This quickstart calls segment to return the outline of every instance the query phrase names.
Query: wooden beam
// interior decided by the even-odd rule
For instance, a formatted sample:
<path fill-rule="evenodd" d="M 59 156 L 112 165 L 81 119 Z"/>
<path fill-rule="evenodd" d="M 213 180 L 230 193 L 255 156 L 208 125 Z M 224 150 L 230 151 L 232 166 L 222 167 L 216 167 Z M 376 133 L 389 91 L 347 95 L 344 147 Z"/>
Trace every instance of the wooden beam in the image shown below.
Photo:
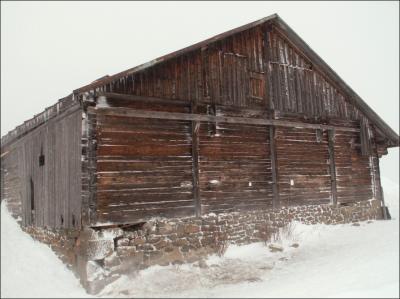
<path fill-rule="evenodd" d="M 377 164 L 377 168 L 375 168 L 374 163 L 372 163 L 374 175 L 378 177 L 379 186 L 377 186 L 376 195 L 379 201 L 380 200 L 381 201 L 381 205 L 382 209 L 383 219 L 386 220 L 389 218 L 387 212 L 385 203 L 384 196 L 383 188 L 381 183 L 380 166 L 380 162 L 378 154 L 376 152 L 375 157 Z"/>
<path fill-rule="evenodd" d="M 280 206 L 280 199 L 278 186 L 277 161 L 276 151 L 275 140 L 275 127 L 270 125 L 269 130 L 270 151 L 271 161 L 272 182 L 273 198 L 273 208 L 279 208 Z"/>
<path fill-rule="evenodd" d="M 270 43 L 268 36 L 269 32 L 271 31 L 271 27 L 270 23 L 267 23 L 262 26 L 263 32 L 263 55 L 264 77 L 264 98 L 263 96 L 265 107 L 268 109 L 274 109 L 274 104 L 273 106 L 272 100 L 269 96 L 270 92 L 270 88 L 272 88 L 272 81 L 271 83 L 269 79 L 270 77 Z"/>
<path fill-rule="evenodd" d="M 106 92 L 99 92 L 101 93 L 97 93 L 97 98 L 103 96 L 107 98 L 113 99 L 117 99 L 126 100 L 134 102 L 143 102 L 157 104 L 173 105 L 184 106 L 188 107 L 191 105 L 190 102 L 180 100 L 164 98 L 153 97 L 125 94 Z"/>
<path fill-rule="evenodd" d="M 330 166 L 331 186 L 332 202 L 331 202 L 335 207 L 337 204 L 337 190 L 336 173 L 336 169 L 334 151 L 334 146 L 335 130 L 328 130 L 328 144 L 329 158 Z"/>
<path fill-rule="evenodd" d="M 191 125 L 192 143 L 192 164 L 193 186 L 193 196 L 195 208 L 195 213 L 196 217 L 200 217 L 202 213 L 201 210 L 201 205 L 199 185 L 199 152 L 198 154 L 199 146 L 199 135 L 200 121 L 192 121 Z M 191 104 L 191 112 L 194 113 L 196 112 L 197 108 L 195 104 Z"/>
<path fill-rule="evenodd" d="M 88 107 L 88 112 L 91 113 L 101 112 L 102 114 L 114 116 L 136 117 L 141 118 L 159 119 L 180 120 L 189 121 L 229 123 L 240 124 L 265 125 L 288 127 L 304 128 L 328 130 L 359 132 L 359 129 L 348 127 L 338 127 L 329 125 L 315 124 L 296 122 L 271 119 L 236 117 L 230 117 L 209 115 L 171 112 L 152 111 L 126 108 L 121 107 L 109 108 L 100 108 Z"/>
<path fill-rule="evenodd" d="M 364 156 L 369 156 L 370 154 L 370 140 L 368 132 L 368 125 L 363 118 L 362 120 L 361 118 L 360 125 L 360 138 L 361 150 L 361 154 Z"/>

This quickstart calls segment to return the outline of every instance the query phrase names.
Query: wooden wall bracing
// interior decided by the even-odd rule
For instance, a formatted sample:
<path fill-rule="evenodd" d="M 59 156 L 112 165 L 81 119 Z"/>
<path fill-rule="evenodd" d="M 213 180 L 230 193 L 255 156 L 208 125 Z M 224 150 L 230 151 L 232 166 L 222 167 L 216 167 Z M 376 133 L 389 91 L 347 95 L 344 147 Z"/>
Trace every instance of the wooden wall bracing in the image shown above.
<path fill-rule="evenodd" d="M 193 193 L 193 197 L 195 208 L 195 213 L 196 217 L 201 216 L 202 212 L 200 197 L 199 174 L 200 170 L 199 163 L 199 136 L 200 122 L 196 121 L 191 121 L 191 137 L 192 141 L 191 145 L 192 163 L 192 177 Z M 197 113 L 197 107 L 196 103 L 191 103 L 191 113 Z"/>
<path fill-rule="evenodd" d="M 97 124 L 96 114 L 88 113 L 88 107 L 84 106 L 82 114 L 82 122 L 81 145 L 81 155 L 82 167 L 81 174 L 82 172 L 81 182 L 82 186 L 81 193 L 81 217 L 83 225 L 90 225 L 92 220 L 96 218 L 97 176 L 96 177 L 97 167 L 97 159 L 96 155 L 97 145 L 97 132 L 96 128 Z M 92 103 L 88 103 L 89 106 Z"/>
<path fill-rule="evenodd" d="M 75 106 L 63 114 L 49 120 L 24 136 L 10 146 L 11 151 L 2 158 L 2 162 L 7 161 L 6 171 L 12 173 L 18 183 L 11 184 L 6 181 L 6 188 L 12 188 L 14 196 L 6 200 L 14 202 L 13 205 L 20 205 L 20 214 L 23 225 L 32 225 L 40 227 L 65 228 L 80 227 L 81 186 L 80 163 L 81 158 L 80 153 L 81 113 L 80 108 Z M 39 161 L 39 156 L 43 156 L 43 165 Z"/>
<path fill-rule="evenodd" d="M 90 222 L 89 208 L 90 196 L 89 186 L 90 184 L 91 168 L 89 154 L 89 149 L 90 137 L 89 130 L 90 122 L 88 113 L 86 111 L 86 106 L 82 112 L 82 120 L 81 143 L 81 221 L 82 225 L 88 225 Z"/>
<path fill-rule="evenodd" d="M 374 183 L 373 186 L 374 188 L 373 193 L 374 197 L 380 200 L 381 201 L 383 201 L 383 189 L 381 183 L 381 178 L 380 171 L 379 160 L 378 156 L 376 152 L 376 148 L 375 148 L 372 153 L 370 157 L 370 165 L 373 175 L 372 179 L 374 179 Z"/>
<path fill-rule="evenodd" d="M 328 142 L 329 164 L 330 173 L 331 189 L 331 204 L 336 206 L 337 204 L 337 186 L 336 171 L 335 152 L 334 148 L 335 138 L 335 130 L 328 130 Z M 323 136 L 318 136 L 318 141 Z M 317 134 L 321 134 L 321 133 L 317 131 Z"/>

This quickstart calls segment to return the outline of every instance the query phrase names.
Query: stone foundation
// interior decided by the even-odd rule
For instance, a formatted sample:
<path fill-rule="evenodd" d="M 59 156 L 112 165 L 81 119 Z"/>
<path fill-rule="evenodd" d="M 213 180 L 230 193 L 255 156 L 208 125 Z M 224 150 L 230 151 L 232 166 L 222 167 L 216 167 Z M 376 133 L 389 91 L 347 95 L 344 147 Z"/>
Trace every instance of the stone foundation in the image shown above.
<path fill-rule="evenodd" d="M 307 224 L 315 224 L 319 223 L 334 224 L 348 223 L 382 218 L 381 202 L 377 200 L 371 200 L 351 204 L 344 206 L 317 205 L 290 207 L 284 207 L 278 210 L 264 210 L 205 215 L 200 218 L 193 217 L 183 218 L 155 219 L 146 223 L 131 226 L 107 228 L 86 228 L 80 232 L 52 232 L 30 228 L 24 229 L 36 238 L 50 245 L 59 255 L 62 259 L 73 266 L 89 293 L 98 293 L 108 283 L 118 278 L 121 274 L 148 267 L 156 264 L 160 265 L 177 264 L 197 261 L 212 253 L 223 254 L 229 244 L 245 244 L 262 241 L 267 242 L 283 227 L 293 221 L 297 221 Z"/>

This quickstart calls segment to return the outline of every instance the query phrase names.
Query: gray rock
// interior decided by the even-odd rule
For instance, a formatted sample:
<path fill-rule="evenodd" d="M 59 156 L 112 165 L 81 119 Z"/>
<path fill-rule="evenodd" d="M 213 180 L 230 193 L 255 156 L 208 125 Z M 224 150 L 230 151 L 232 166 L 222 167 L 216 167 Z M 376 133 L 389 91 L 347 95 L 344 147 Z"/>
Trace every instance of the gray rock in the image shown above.
<path fill-rule="evenodd" d="M 268 245 L 268 249 L 269 248 L 271 252 L 283 252 L 284 250 L 284 249 L 281 245 L 272 243 Z"/>

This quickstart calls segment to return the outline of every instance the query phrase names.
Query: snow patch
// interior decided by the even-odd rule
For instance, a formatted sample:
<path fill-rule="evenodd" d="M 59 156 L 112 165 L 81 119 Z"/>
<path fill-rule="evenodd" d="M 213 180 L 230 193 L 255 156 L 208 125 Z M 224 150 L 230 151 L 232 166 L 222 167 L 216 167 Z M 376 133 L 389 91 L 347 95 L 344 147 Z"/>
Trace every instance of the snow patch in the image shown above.
<path fill-rule="evenodd" d="M 8 298 L 16 297 L 37 298 L 64 297 L 90 297 L 81 286 L 79 281 L 47 245 L 34 240 L 27 233 L 23 232 L 15 220 L 9 213 L 3 201 L 1 204 L 1 298 Z"/>

